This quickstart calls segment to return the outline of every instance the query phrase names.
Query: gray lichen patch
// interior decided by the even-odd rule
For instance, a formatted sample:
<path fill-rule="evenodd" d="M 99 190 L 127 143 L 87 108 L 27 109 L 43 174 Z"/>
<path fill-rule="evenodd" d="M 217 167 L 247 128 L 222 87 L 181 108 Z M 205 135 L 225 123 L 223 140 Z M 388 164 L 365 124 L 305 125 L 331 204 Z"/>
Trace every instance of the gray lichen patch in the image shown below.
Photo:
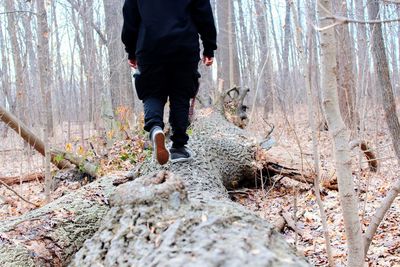
<path fill-rule="evenodd" d="M 0 266 L 9 267 L 23 267 L 21 266 L 31 267 L 38 266 L 32 258 L 30 254 L 24 247 L 16 245 L 11 245 L 6 243 L 0 236 Z"/>
<path fill-rule="evenodd" d="M 173 174 L 165 171 L 162 171 L 153 175 L 143 176 L 137 179 L 132 183 L 124 184 L 117 188 L 110 199 L 110 203 L 114 206 L 119 205 L 133 205 L 145 203 L 149 205 L 154 202 L 162 200 L 167 202 L 178 208 L 181 201 L 187 201 L 187 193 L 184 185 L 181 180 L 176 178 Z"/>

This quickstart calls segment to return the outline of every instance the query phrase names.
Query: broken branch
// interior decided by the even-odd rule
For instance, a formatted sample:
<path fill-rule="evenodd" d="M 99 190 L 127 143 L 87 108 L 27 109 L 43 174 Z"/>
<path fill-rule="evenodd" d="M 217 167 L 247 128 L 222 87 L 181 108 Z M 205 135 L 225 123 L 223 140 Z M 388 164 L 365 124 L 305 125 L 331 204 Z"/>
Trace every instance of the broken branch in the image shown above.
<path fill-rule="evenodd" d="M 26 175 L 22 176 L 6 177 L 0 177 L 0 181 L 10 186 L 16 184 L 29 182 L 33 181 L 37 181 L 44 180 L 44 174 L 42 173 L 35 173 Z"/>
<path fill-rule="evenodd" d="M 0 180 L 0 184 L 1 184 L 7 188 L 8 190 L 12 192 L 18 197 L 25 202 L 31 205 L 38 207 L 41 207 L 38 205 L 33 203 L 26 199 L 9 186 L 7 184 Z"/>

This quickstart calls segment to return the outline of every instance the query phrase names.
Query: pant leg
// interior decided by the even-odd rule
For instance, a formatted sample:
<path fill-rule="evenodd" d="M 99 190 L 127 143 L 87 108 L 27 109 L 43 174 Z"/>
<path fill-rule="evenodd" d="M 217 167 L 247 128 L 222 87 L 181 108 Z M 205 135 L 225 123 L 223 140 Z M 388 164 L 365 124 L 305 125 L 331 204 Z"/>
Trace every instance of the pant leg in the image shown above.
<path fill-rule="evenodd" d="M 150 132 L 150 131 L 154 126 L 158 126 L 164 129 L 164 124 L 163 120 L 164 112 L 164 108 L 167 98 L 165 97 L 151 97 L 143 100 L 144 110 L 144 115 L 145 125 L 144 127 L 145 131 Z"/>
<path fill-rule="evenodd" d="M 173 143 L 173 147 L 177 148 L 186 145 L 189 139 L 189 137 L 187 133 L 187 129 L 189 125 L 189 116 L 190 98 L 178 95 L 170 95 L 170 113 L 169 120 L 172 130 L 172 135 L 170 139 Z"/>
<path fill-rule="evenodd" d="M 170 67 L 169 74 L 170 79 L 169 86 L 170 115 L 169 120 L 172 130 L 171 140 L 173 143 L 173 147 L 181 147 L 187 144 L 189 137 L 187 133 L 187 129 L 189 125 L 189 117 L 190 99 L 194 97 L 198 89 L 198 82 L 199 74 L 197 70 L 198 64 L 196 63 L 183 64 L 172 66 Z"/>
<path fill-rule="evenodd" d="M 164 114 L 164 107 L 167 100 L 168 94 L 168 88 L 166 85 L 166 79 L 167 75 L 165 66 L 162 64 L 154 64 L 150 65 L 139 65 L 137 71 L 134 76 L 135 78 L 135 85 L 137 94 L 139 99 L 143 101 L 145 120 L 145 124 L 144 128 L 148 133 L 154 126 L 158 126 L 164 128 L 163 116 Z"/>

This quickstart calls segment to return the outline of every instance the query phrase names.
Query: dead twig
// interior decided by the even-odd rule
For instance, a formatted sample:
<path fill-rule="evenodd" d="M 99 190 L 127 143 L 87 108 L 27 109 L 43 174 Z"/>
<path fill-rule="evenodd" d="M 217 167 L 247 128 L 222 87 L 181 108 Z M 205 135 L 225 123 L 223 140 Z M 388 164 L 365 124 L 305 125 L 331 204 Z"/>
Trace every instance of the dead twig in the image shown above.
<path fill-rule="evenodd" d="M 311 185 L 314 183 L 314 178 L 309 174 L 303 174 L 299 173 L 297 169 L 289 168 L 283 166 L 279 164 L 272 162 L 267 162 L 265 166 L 264 165 L 264 170 L 269 174 L 278 174 L 289 178 L 306 184 Z"/>
<path fill-rule="evenodd" d="M 288 227 L 292 229 L 295 233 L 302 237 L 304 236 L 304 232 L 300 229 L 297 226 L 295 221 L 291 215 L 287 212 L 282 212 L 282 216 L 285 220 L 287 224 Z"/>
<path fill-rule="evenodd" d="M 42 173 L 35 173 L 26 175 L 22 176 L 6 177 L 0 177 L 0 181 L 1 181 L 10 186 L 15 184 L 22 183 L 30 182 L 35 181 L 39 181 L 44 180 L 44 174 Z"/>
<path fill-rule="evenodd" d="M 372 216 L 370 223 L 364 234 L 364 253 L 367 254 L 369 247 L 376 232 L 379 226 L 384 219 L 387 212 L 392 205 L 393 202 L 399 194 L 400 192 L 400 179 L 398 179 L 398 180 L 394 182 L 386 196 L 382 201 L 380 206 Z"/>
<path fill-rule="evenodd" d="M 40 207 L 40 205 L 36 204 L 33 203 L 29 201 L 19 194 L 13 189 L 5 183 L 4 182 L 0 180 L 0 184 L 1 184 L 6 187 L 6 188 L 12 192 L 18 197 L 25 202 L 36 207 Z"/>
<path fill-rule="evenodd" d="M 389 4 L 396 4 L 400 5 L 400 1 L 396 0 L 383 0 L 384 3 Z"/>

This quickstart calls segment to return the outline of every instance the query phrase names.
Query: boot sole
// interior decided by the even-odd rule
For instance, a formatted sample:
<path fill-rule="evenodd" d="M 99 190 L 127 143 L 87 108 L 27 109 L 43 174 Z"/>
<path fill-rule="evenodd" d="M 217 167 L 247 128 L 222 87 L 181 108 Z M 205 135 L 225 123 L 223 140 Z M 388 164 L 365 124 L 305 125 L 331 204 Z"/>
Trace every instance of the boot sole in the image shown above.
<path fill-rule="evenodd" d="M 156 154 L 156 158 L 159 164 L 162 165 L 166 164 L 168 162 L 169 158 L 169 152 L 165 146 L 165 137 L 163 133 L 157 133 L 154 138 Z"/>
<path fill-rule="evenodd" d="M 192 157 L 188 158 L 183 158 L 175 159 L 171 159 L 171 163 L 181 163 L 193 161 L 195 159 Z"/>

